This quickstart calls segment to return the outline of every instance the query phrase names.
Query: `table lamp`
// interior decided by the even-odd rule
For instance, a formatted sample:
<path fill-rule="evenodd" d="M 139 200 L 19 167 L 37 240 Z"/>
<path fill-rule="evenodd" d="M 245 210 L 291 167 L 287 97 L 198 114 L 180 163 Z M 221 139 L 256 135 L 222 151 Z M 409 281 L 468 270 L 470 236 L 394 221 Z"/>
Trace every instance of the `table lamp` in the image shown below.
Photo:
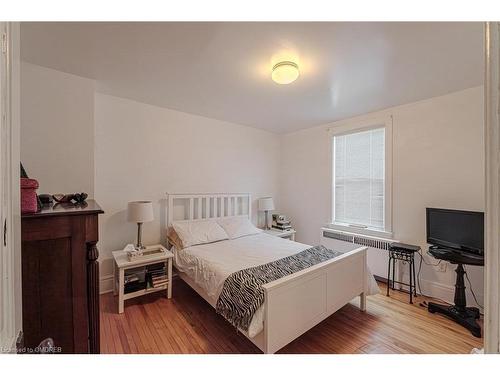
<path fill-rule="evenodd" d="M 143 246 L 141 238 L 142 236 L 142 224 L 145 222 L 150 222 L 154 220 L 152 201 L 134 201 L 128 203 L 128 222 L 136 222 L 138 226 L 137 239 L 136 250 L 142 250 L 146 248 Z"/>
<path fill-rule="evenodd" d="M 263 197 L 258 200 L 258 207 L 259 211 L 264 211 L 265 213 L 265 230 L 267 230 L 271 229 L 269 225 L 268 218 L 268 212 L 274 210 L 274 205 L 273 198 L 271 197 Z"/>

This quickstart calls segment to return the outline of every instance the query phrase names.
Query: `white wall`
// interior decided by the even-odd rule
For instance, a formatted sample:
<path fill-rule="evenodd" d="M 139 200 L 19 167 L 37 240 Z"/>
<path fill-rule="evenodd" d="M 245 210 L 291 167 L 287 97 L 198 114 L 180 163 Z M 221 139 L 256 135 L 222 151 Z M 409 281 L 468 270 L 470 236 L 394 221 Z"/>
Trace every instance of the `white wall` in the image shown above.
<path fill-rule="evenodd" d="M 278 196 L 279 139 L 277 135 L 264 131 L 157 107 L 102 94 L 95 94 L 96 151 L 95 156 L 96 173 L 95 184 L 95 197 L 105 210 L 105 214 L 100 217 L 100 255 L 104 277 L 110 274 L 111 266 L 105 259 L 111 257 L 111 251 L 123 248 L 124 244 L 136 242 L 136 224 L 126 222 L 126 207 L 129 200 L 153 200 L 156 220 L 143 226 L 143 243 L 148 244 L 158 243 L 163 237 L 165 224 L 164 215 L 166 192 L 250 192 L 254 201 L 254 221 L 257 214 L 255 200 L 262 196 Z"/>
<path fill-rule="evenodd" d="M 94 193 L 94 97 L 94 81 L 87 79 L 23 62 L 21 68 L 21 160 L 29 176 L 37 179 L 40 184 L 39 193 L 65 193 L 86 192 L 92 197 Z"/>
<path fill-rule="evenodd" d="M 106 282 L 104 290 L 110 287 L 111 252 L 135 240 L 135 225 L 125 221 L 126 203 L 131 200 L 150 199 L 155 203 L 156 222 L 144 225 L 144 243 L 153 243 L 162 240 L 162 204 L 166 192 L 250 192 L 254 199 L 270 194 L 276 198 L 277 211 L 290 216 L 297 231 L 297 240 L 311 244 L 319 243 L 320 227 L 329 221 L 331 213 L 330 142 L 326 129 L 330 124 L 280 136 L 260 130 L 183 113 L 106 95 L 95 93 L 94 81 L 30 64 L 22 63 L 21 120 L 21 156 L 29 174 L 41 182 L 40 192 L 64 192 L 87 191 L 102 205 L 106 213 L 101 217 L 100 248 L 101 274 Z M 394 116 L 393 223 L 395 238 L 425 247 L 425 206 L 435 206 L 479 210 L 484 210 L 483 147 L 483 107 L 482 88 L 478 87 L 447 95 L 382 111 L 368 116 L 390 114 Z M 455 275 L 451 266 L 445 274 L 424 266 L 421 277 L 423 290 L 451 300 Z M 475 290 L 482 300 L 482 268 L 468 267 Z"/>
<path fill-rule="evenodd" d="M 425 207 L 440 207 L 484 211 L 484 158 L 483 121 L 483 87 L 478 87 L 394 108 L 348 120 L 353 122 L 375 116 L 393 115 L 393 227 L 394 237 L 401 241 L 420 245 L 423 249 L 427 249 L 425 233 Z M 297 240 L 311 244 L 319 243 L 321 226 L 331 220 L 331 169 L 330 140 L 326 128 L 347 122 L 343 121 L 285 135 L 282 139 L 282 162 L 280 170 L 281 211 L 291 217 L 297 232 Z M 451 301 L 455 279 L 454 267 L 448 267 L 447 273 L 437 272 L 436 268 L 423 265 L 421 277 L 423 290 Z M 467 266 L 477 295 L 482 300 L 483 289 L 482 268 Z M 432 258 L 428 258 L 428 262 L 437 262 Z"/>
<path fill-rule="evenodd" d="M 255 202 L 258 197 L 271 195 L 277 197 L 278 193 L 279 137 L 272 133 L 240 125 L 219 121 L 97 93 L 95 93 L 95 81 L 28 63 L 22 63 L 21 130 L 21 157 L 28 174 L 40 182 L 39 193 L 68 193 L 85 191 L 95 198 L 105 211 L 100 217 L 100 239 L 99 244 L 103 292 L 110 289 L 112 272 L 111 251 L 123 248 L 125 244 L 135 242 L 136 225 L 126 222 L 127 201 L 143 199 L 153 200 L 155 209 L 155 222 L 143 225 L 143 241 L 146 245 L 164 241 L 164 201 L 167 192 L 250 192 L 254 201 L 253 220 L 257 223 L 258 217 Z"/>

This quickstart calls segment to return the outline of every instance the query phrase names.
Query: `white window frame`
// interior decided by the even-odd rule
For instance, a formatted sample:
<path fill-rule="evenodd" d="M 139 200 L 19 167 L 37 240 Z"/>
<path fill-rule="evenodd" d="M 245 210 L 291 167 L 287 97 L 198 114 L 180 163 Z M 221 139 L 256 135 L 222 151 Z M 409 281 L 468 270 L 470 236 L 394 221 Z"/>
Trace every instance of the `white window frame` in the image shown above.
<path fill-rule="evenodd" d="M 328 227 L 334 229 L 347 232 L 379 237 L 384 238 L 392 238 L 393 234 L 392 229 L 392 184 L 393 186 L 392 176 L 393 160 L 392 155 L 393 149 L 392 132 L 393 122 L 392 115 L 388 115 L 360 120 L 352 120 L 340 123 L 328 129 L 329 133 L 330 152 L 331 194 L 331 215 Z M 335 221 L 335 178 L 334 137 L 365 131 L 379 128 L 385 128 L 385 159 L 384 204 L 384 230 L 373 228 L 366 228 Z"/>

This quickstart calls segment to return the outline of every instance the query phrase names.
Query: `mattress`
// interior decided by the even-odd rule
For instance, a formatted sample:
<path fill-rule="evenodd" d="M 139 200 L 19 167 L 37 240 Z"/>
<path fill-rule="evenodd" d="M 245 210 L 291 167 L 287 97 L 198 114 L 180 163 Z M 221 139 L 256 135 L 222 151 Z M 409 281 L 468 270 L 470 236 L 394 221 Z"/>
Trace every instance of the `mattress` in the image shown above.
<path fill-rule="evenodd" d="M 229 275 L 240 270 L 268 263 L 300 252 L 312 246 L 263 233 L 232 239 L 185 248 L 181 250 L 173 249 L 174 255 L 174 263 L 177 269 L 189 277 L 204 294 L 210 304 L 215 306 L 223 287 L 224 282 Z M 253 316 L 252 321 L 246 334 L 251 338 L 256 336 L 263 328 L 263 306 Z M 378 294 L 378 287 L 373 277 L 370 274 L 369 286 L 370 294 Z"/>

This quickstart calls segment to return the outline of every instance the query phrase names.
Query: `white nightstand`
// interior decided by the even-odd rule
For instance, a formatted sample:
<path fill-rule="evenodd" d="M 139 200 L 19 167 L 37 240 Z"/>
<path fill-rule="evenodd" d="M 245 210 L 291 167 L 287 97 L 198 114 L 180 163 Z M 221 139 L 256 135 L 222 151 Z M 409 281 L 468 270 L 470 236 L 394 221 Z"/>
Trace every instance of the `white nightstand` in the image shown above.
<path fill-rule="evenodd" d="M 139 257 L 137 260 L 129 261 L 126 252 L 120 250 L 112 252 L 115 261 L 114 272 L 114 294 L 119 296 L 118 305 L 118 312 L 123 314 L 124 306 L 124 301 L 133 298 L 147 294 L 160 291 L 167 291 L 167 297 L 170 299 L 172 295 L 172 264 L 173 254 L 161 245 L 154 245 L 152 246 L 147 246 L 146 249 L 156 248 L 161 247 L 165 252 L 161 254 Z M 167 276 L 167 284 L 156 287 L 151 287 L 147 285 L 142 289 L 133 292 L 125 293 L 124 289 L 125 283 L 125 271 L 131 269 L 145 267 L 158 263 L 164 263 L 166 268 Z"/>
<path fill-rule="evenodd" d="M 271 230 L 264 230 L 264 233 L 272 235 L 278 237 L 283 238 L 287 238 L 293 241 L 295 241 L 295 237 L 296 231 L 293 229 L 287 231 L 283 231 L 274 229 L 269 229 Z"/>

